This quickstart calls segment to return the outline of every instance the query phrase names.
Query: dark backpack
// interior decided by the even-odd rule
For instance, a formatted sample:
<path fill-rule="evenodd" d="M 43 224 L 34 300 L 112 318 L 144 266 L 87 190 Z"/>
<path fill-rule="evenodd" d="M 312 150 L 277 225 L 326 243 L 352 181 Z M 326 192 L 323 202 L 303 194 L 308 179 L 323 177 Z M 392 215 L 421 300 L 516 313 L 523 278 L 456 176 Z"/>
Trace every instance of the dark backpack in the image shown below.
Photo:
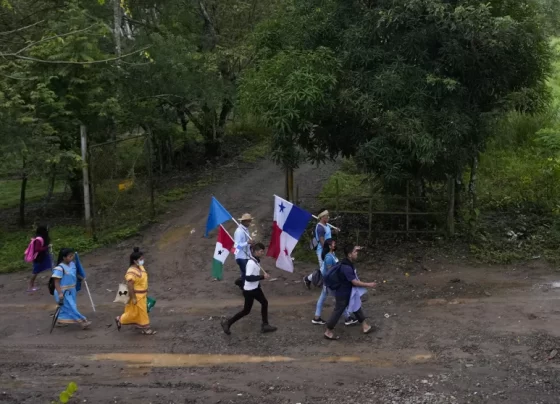
<path fill-rule="evenodd" d="M 316 287 L 322 287 L 323 283 L 323 277 L 321 272 L 319 268 L 318 268 L 313 272 L 311 280 L 312 284 Z"/>
<path fill-rule="evenodd" d="M 329 289 L 334 290 L 338 290 L 341 286 L 342 283 L 341 278 L 341 271 L 342 263 L 339 262 L 332 267 L 328 271 L 323 278 L 323 282 L 325 286 Z"/>
<path fill-rule="evenodd" d="M 52 295 L 54 295 L 55 289 L 55 278 L 52 277 L 52 274 L 50 278 L 49 277 L 48 285 L 49 293 Z M 53 270 L 54 272 L 54 269 L 59 268 L 63 271 L 63 275 L 65 271 L 63 267 L 59 265 L 59 266 L 54 267 Z"/>

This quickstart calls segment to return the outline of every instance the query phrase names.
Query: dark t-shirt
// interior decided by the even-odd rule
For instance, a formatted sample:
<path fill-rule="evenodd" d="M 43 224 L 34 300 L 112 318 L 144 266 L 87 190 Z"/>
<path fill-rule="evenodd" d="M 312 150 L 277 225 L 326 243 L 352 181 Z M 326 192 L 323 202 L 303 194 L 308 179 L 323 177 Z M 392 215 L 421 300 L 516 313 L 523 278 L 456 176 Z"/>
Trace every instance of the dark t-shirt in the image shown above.
<path fill-rule="evenodd" d="M 353 266 L 352 262 L 345 258 L 341 263 L 341 268 L 339 274 L 340 283 L 340 287 L 335 292 L 335 296 L 340 297 L 350 297 L 352 290 L 352 281 L 357 279 L 354 266 Z"/>

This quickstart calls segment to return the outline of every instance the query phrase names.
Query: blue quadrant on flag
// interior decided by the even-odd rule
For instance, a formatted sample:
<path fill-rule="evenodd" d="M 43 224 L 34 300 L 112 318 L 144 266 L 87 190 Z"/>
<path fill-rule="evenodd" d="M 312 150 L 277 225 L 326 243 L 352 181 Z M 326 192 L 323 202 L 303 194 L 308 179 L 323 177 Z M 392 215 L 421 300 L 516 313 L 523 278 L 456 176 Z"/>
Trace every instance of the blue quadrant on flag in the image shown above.
<path fill-rule="evenodd" d="M 293 205 L 291 210 L 282 229 L 283 231 L 287 233 L 292 237 L 297 240 L 300 238 L 312 216 L 310 213 L 300 208 L 295 205 Z"/>
<path fill-rule="evenodd" d="M 212 197 L 209 214 L 207 219 L 207 223 L 205 233 L 205 237 L 208 237 L 208 233 L 217 227 L 221 224 L 231 219 L 232 215 L 225 209 L 215 197 Z"/>

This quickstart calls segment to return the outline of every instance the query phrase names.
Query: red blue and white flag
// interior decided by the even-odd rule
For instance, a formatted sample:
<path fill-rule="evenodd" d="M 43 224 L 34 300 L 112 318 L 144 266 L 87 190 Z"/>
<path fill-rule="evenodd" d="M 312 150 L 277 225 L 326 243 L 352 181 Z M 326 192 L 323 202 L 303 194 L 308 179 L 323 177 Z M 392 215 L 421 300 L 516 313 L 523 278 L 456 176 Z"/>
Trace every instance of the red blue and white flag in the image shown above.
<path fill-rule="evenodd" d="M 280 269 L 290 272 L 294 270 L 291 254 L 312 217 L 310 213 L 287 201 L 275 195 L 273 227 L 270 244 L 268 250 L 267 255 L 276 259 L 276 266 Z"/>

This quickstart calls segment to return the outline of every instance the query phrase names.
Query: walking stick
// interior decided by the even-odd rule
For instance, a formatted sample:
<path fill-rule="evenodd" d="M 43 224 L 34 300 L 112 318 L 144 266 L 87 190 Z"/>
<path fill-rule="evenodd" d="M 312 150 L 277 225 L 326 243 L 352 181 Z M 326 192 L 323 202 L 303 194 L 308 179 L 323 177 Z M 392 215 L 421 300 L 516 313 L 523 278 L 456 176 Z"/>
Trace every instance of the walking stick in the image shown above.
<path fill-rule="evenodd" d="M 96 312 L 95 308 L 90 291 L 86 280 L 84 279 L 83 281 L 85 285 L 86 289 L 87 292 L 90 300 L 93 311 L 94 312 Z"/>
<path fill-rule="evenodd" d="M 57 307 L 53 316 L 53 318 L 50 330 L 50 333 L 51 335 L 54 328 L 56 325 L 61 309 L 62 306 L 64 301 L 64 297 L 66 292 L 65 293 L 64 291 L 62 300 L 58 303 Z"/>

